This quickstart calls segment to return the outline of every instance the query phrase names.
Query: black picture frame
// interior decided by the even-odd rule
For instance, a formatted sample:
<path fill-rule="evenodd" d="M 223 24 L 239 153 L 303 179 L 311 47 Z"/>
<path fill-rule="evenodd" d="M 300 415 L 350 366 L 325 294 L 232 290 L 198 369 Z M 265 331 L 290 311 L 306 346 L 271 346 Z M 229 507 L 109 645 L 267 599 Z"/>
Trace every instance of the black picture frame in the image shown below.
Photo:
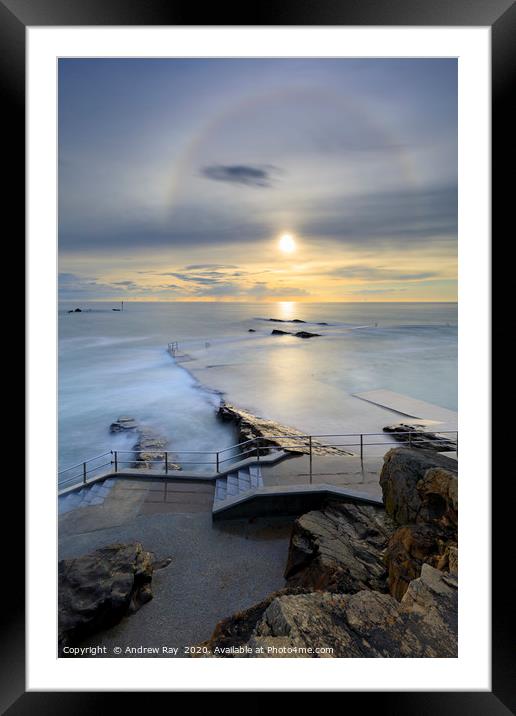
<path fill-rule="evenodd" d="M 213 5 L 198 10 L 193 4 L 164 0 L 0 0 L 0 75 L 3 98 L 4 176 L 9 178 L 4 190 L 4 219 L 12 219 L 11 233 L 21 247 L 25 229 L 25 32 L 28 26 L 133 25 L 330 25 L 401 26 L 490 26 L 492 34 L 492 183 L 493 237 L 498 237 L 492 253 L 497 272 L 493 292 L 493 338 L 506 342 L 507 326 L 502 314 L 511 297 L 512 268 L 503 249 L 505 236 L 510 236 L 513 193 L 511 140 L 516 117 L 510 106 L 515 79 L 516 4 L 511 0 L 306 0 L 302 3 L 270 3 L 239 10 Z M 497 425 L 495 445 L 505 445 L 502 458 L 496 449 L 493 473 L 500 475 L 498 484 L 493 480 L 493 507 L 492 692 L 431 692 L 345 693 L 346 707 L 356 698 L 359 708 L 378 708 L 382 714 L 501 714 L 516 713 L 516 700 L 514 660 L 515 646 L 510 560 L 504 561 L 504 550 L 515 539 L 509 533 L 513 511 L 514 479 L 508 454 L 510 422 Z M 0 708 L 11 715 L 103 712 L 103 708 L 118 706 L 121 693 L 25 692 L 25 629 L 23 564 L 24 548 L 24 487 L 22 479 L 12 479 L 3 487 L 9 491 L 3 496 L 13 520 L 9 533 L 9 561 L 4 562 L 4 594 L 9 599 L 2 612 Z M 493 387 L 494 409 L 497 395 L 508 393 L 501 381 L 510 367 L 511 351 L 500 349 L 500 360 Z M 134 706 L 140 697 L 133 693 L 128 695 Z"/>

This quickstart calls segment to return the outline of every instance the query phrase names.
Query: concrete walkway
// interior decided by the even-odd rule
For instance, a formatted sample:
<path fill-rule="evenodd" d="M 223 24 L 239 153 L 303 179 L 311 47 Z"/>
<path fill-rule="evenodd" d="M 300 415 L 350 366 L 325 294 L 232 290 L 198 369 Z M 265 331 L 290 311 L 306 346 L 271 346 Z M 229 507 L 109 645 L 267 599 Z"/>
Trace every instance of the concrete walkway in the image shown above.
<path fill-rule="evenodd" d="M 355 397 L 380 406 L 412 419 L 411 422 L 417 424 L 419 423 L 434 427 L 438 427 L 442 430 L 457 430 L 458 418 L 457 412 L 420 400 L 401 394 L 391 391 L 382 389 L 363 392 L 354 394 Z"/>
<path fill-rule="evenodd" d="M 211 513 L 179 514 L 169 513 L 138 516 L 124 525 L 82 534 L 60 535 L 59 558 L 78 556 L 114 542 L 138 541 L 159 559 L 172 558 L 170 566 L 155 572 L 152 585 L 154 598 L 133 615 L 125 618 L 116 626 L 97 635 L 81 645 L 106 646 L 108 654 L 95 656 L 114 657 L 113 647 L 178 647 L 178 657 L 184 657 L 183 646 L 193 645 L 209 638 L 217 622 L 260 601 L 270 593 L 284 586 L 283 572 L 286 565 L 292 518 L 267 518 L 250 520 L 233 520 L 212 525 Z M 170 658 L 175 655 L 161 653 L 155 656 Z M 126 657 L 143 655 L 121 653 Z"/>

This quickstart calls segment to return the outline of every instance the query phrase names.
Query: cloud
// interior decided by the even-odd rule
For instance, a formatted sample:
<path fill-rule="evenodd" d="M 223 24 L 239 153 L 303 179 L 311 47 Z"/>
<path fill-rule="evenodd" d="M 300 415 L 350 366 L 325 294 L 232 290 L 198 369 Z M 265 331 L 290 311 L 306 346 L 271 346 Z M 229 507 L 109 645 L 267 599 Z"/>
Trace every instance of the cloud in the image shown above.
<path fill-rule="evenodd" d="M 277 170 L 275 167 L 271 166 L 264 167 L 255 165 L 211 165 L 201 169 L 201 174 L 206 178 L 217 181 L 262 188 L 267 188 L 272 186 L 273 176 Z"/>
<path fill-rule="evenodd" d="M 235 265 L 213 264 L 194 264 L 192 265 L 184 266 L 185 270 L 194 270 L 215 269 L 236 269 L 239 267 Z"/>
<path fill-rule="evenodd" d="M 420 281 L 432 278 L 436 278 L 439 274 L 430 271 L 418 272 L 407 272 L 399 270 L 379 267 L 360 265 L 350 265 L 334 269 L 326 274 L 337 278 L 377 282 L 394 281 Z"/>
<path fill-rule="evenodd" d="M 308 241 L 329 240 L 337 244 L 370 249 L 387 247 L 410 248 L 431 242 L 455 246 L 457 237 L 457 186 L 440 186 L 353 195 L 337 193 L 331 198 L 306 198 L 299 202 L 292 202 L 290 210 L 296 218 L 296 230 Z M 61 225 L 59 236 L 60 251 L 82 251 L 100 254 L 107 251 L 200 246 L 243 246 L 268 241 L 278 230 L 279 222 L 271 212 L 254 213 L 233 204 L 229 207 L 179 206 L 168 220 L 137 218 L 127 223 L 115 222 L 107 226 L 91 224 L 80 227 Z M 187 270 L 205 270 L 192 268 L 204 264 L 192 264 Z M 213 264 L 213 270 L 224 270 L 222 266 Z"/>
<path fill-rule="evenodd" d="M 457 186 L 446 186 L 414 188 L 392 192 L 373 192 L 356 196 L 335 197 L 330 200 L 307 206 L 307 217 L 301 227 L 304 234 L 326 238 L 352 245 L 381 245 L 386 243 L 409 247 L 413 244 L 437 238 L 444 241 L 456 243 L 457 233 Z"/>

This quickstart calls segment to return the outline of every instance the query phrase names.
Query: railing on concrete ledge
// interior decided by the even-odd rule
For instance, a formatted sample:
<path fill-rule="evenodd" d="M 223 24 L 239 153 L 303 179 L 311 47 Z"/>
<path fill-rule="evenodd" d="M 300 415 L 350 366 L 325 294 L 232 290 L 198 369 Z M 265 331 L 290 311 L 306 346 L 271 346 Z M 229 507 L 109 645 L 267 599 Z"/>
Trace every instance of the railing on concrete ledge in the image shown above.
<path fill-rule="evenodd" d="M 378 433 L 335 434 L 315 435 L 282 435 L 253 438 L 217 451 L 166 451 L 162 450 L 126 451 L 108 451 L 58 472 L 59 489 L 62 490 L 87 483 L 102 476 L 111 474 L 115 475 L 125 471 L 129 468 L 140 468 L 139 472 L 145 475 L 144 468 L 159 464 L 160 468 L 147 473 L 160 476 L 172 474 L 177 477 L 181 476 L 173 466 L 177 464 L 182 469 L 187 466 L 204 468 L 208 466 L 212 466 L 212 477 L 229 472 L 234 468 L 235 464 L 249 459 L 259 464 L 266 455 L 277 453 L 306 454 L 309 459 L 309 470 L 311 478 L 314 452 L 322 449 L 335 450 L 343 457 L 359 457 L 363 461 L 367 447 L 380 446 L 392 447 L 399 446 L 412 446 L 415 437 L 424 438 L 422 431 L 393 431 Z M 440 436 L 455 435 L 455 441 L 443 437 L 443 441 L 453 446 L 458 452 L 458 431 L 435 431 L 436 441 Z M 358 452 L 348 452 L 345 448 L 358 448 Z M 368 440 L 380 436 L 385 440 L 375 441 Z M 402 436 L 406 438 L 390 440 L 391 436 Z M 150 455 L 157 455 L 156 459 L 146 459 Z M 201 456 L 209 459 L 192 458 L 189 456 Z M 341 442 L 342 439 L 352 439 L 353 442 Z M 270 443 L 281 440 L 280 444 Z"/>

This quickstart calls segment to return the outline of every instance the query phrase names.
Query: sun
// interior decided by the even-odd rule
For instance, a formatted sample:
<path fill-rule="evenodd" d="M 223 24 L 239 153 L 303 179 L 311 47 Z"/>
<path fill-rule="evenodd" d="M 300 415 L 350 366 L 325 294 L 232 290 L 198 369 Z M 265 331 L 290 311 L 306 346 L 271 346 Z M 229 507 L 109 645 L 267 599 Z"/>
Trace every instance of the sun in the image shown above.
<path fill-rule="evenodd" d="M 294 252 L 296 248 L 296 244 L 294 238 L 291 234 L 282 234 L 279 240 L 279 249 L 284 253 L 288 254 Z"/>

